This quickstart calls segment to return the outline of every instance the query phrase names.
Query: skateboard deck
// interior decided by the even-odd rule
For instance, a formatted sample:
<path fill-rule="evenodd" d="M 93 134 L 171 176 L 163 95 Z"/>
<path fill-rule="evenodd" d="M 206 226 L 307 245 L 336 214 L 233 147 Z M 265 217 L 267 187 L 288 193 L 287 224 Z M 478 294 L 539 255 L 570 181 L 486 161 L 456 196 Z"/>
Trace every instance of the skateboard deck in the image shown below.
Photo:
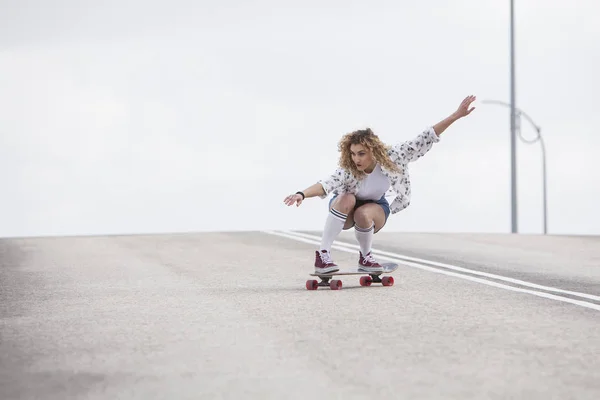
<path fill-rule="evenodd" d="M 322 286 L 328 286 L 333 290 L 338 290 L 342 288 L 342 281 L 338 279 L 330 279 L 335 276 L 340 275 L 362 275 L 359 281 L 361 286 L 371 286 L 372 283 L 382 283 L 383 286 L 391 286 L 395 283 L 393 277 L 387 276 L 380 278 L 380 275 L 392 272 L 399 268 L 399 264 L 393 263 L 382 263 L 383 271 L 371 272 L 363 271 L 356 267 L 348 269 L 340 269 L 339 271 L 327 273 L 311 273 L 310 276 L 315 276 L 320 278 L 320 281 L 314 280 L 307 280 L 306 287 L 309 290 L 315 290 Z"/>

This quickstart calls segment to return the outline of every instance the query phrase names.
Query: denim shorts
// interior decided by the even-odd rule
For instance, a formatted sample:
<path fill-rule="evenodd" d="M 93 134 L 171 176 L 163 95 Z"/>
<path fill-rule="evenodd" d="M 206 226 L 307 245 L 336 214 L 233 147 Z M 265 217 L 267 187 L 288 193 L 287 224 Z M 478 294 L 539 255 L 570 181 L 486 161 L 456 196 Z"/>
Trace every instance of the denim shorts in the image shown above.
<path fill-rule="evenodd" d="M 385 216 L 385 222 L 387 222 L 387 220 L 390 214 L 390 207 L 388 202 L 384 195 L 378 200 L 362 200 L 356 199 L 356 203 L 354 207 L 354 211 L 355 210 L 359 207 L 365 204 L 371 203 L 375 203 L 381 206 L 384 212 Z M 329 208 L 331 208 L 331 205 L 334 200 L 337 196 L 338 195 L 334 195 L 329 202 Z"/>

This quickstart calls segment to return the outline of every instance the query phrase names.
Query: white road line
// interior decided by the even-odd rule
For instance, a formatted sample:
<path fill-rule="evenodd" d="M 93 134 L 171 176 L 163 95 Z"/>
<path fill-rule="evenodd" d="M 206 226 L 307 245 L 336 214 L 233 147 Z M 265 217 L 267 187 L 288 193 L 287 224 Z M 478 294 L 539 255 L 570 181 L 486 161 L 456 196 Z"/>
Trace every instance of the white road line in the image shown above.
<path fill-rule="evenodd" d="M 511 291 L 530 294 L 536 296 L 568 303 L 595 310 L 600 311 L 600 305 L 583 301 L 560 296 L 538 291 L 514 287 L 491 281 L 441 269 L 404 260 L 403 257 L 397 257 L 386 255 L 382 255 L 382 252 L 378 252 L 378 258 L 390 261 L 400 261 L 405 265 L 432 272 L 459 278 Z M 288 232 L 270 231 L 262 231 L 265 233 L 283 237 L 310 244 L 320 244 L 320 240 L 310 239 L 305 237 L 297 236 Z M 331 248 L 338 250 L 351 253 L 355 253 L 356 249 L 352 248 L 349 244 L 340 245 L 335 241 Z M 377 253 L 374 249 L 372 253 Z M 394 253 L 385 252 L 389 254 Z"/>
<path fill-rule="evenodd" d="M 537 284 L 521 280 L 489 273 L 474 270 L 443 263 L 408 256 L 400 254 L 373 249 L 373 254 L 377 256 L 389 256 L 402 261 L 411 261 L 431 266 L 435 266 L 471 274 L 490 278 L 533 288 L 559 293 L 566 294 L 577 297 L 586 298 L 591 300 L 600 301 L 600 296 L 566 290 Z M 285 231 L 281 231 L 285 234 L 316 240 L 320 243 L 321 237 L 297 232 Z M 356 250 L 361 249 L 358 245 L 337 241 L 334 242 L 338 245 L 343 246 Z"/>

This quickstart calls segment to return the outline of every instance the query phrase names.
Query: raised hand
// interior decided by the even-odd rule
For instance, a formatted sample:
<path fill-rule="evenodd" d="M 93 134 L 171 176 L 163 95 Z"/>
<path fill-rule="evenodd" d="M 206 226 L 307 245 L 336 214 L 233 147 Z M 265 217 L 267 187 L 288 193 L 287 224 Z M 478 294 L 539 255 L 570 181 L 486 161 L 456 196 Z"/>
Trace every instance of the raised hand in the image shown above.
<path fill-rule="evenodd" d="M 474 101 L 476 100 L 476 96 L 470 95 L 465 98 L 461 103 L 458 108 L 455 114 L 458 118 L 461 118 L 466 116 L 470 114 L 475 108 L 476 107 L 473 107 L 469 108 L 470 104 Z"/>

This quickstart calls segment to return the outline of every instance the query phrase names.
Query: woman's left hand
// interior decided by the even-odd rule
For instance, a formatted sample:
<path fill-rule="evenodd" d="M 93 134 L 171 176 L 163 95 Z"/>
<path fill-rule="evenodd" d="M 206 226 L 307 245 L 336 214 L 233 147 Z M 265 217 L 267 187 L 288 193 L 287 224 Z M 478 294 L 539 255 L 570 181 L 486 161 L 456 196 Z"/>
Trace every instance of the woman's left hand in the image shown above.
<path fill-rule="evenodd" d="M 476 96 L 471 95 L 469 96 L 468 96 L 463 100 L 455 113 L 455 114 L 457 118 L 461 118 L 466 116 L 470 114 L 475 108 L 476 107 L 473 107 L 469 108 L 470 104 L 474 101 L 476 100 Z"/>

